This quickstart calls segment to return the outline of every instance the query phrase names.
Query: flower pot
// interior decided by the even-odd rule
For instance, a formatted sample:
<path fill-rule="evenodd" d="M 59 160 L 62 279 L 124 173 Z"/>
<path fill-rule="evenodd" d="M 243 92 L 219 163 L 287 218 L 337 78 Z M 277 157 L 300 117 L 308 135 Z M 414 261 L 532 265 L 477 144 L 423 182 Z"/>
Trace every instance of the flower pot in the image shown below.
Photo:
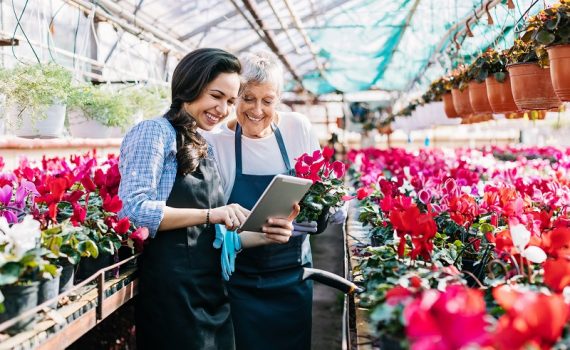
<path fill-rule="evenodd" d="M 549 70 L 540 67 L 534 63 L 519 63 L 507 67 L 511 78 L 511 86 L 514 99 L 517 106 L 522 110 L 528 110 L 549 109 L 557 107 L 562 103 L 555 94 L 551 81 Z"/>
<path fill-rule="evenodd" d="M 39 285 L 39 282 L 35 281 L 25 285 L 13 285 L 3 286 L 1 290 L 5 298 L 4 302 L 5 312 L 0 314 L 0 324 L 23 313 L 24 312 L 37 306 Z M 23 328 L 31 326 L 36 319 L 35 314 L 16 323 L 8 332 L 11 333 L 15 332 L 16 333 Z"/>
<path fill-rule="evenodd" d="M 104 125 L 99 122 L 99 121 L 91 119 L 87 119 L 83 112 L 79 109 L 73 109 L 67 113 L 68 115 L 70 132 L 73 137 L 82 138 L 108 138 L 111 136 L 112 128 Z"/>
<path fill-rule="evenodd" d="M 565 45 L 560 45 L 552 46 L 547 48 L 550 64 L 550 72 L 552 84 L 555 92 L 559 99 L 563 101 L 570 101 L 570 43 Z"/>
<path fill-rule="evenodd" d="M 485 82 L 480 83 L 476 81 L 469 82 L 469 97 L 471 106 L 474 112 L 478 114 L 483 114 L 492 113 L 493 111 L 488 99 L 487 92 L 487 88 Z"/>
<path fill-rule="evenodd" d="M 448 118 L 455 118 L 459 117 L 454 105 L 452 95 L 451 93 L 445 93 L 443 96 L 444 109 L 445 113 Z"/>
<path fill-rule="evenodd" d="M 74 284 L 74 280 L 75 266 L 65 259 L 66 260 L 60 260 L 60 262 L 62 269 L 59 280 L 59 293 L 63 293 L 72 288 Z"/>
<path fill-rule="evenodd" d="M 21 118 L 21 124 L 16 120 L 14 120 L 15 127 L 13 131 L 16 136 L 27 138 L 56 138 L 64 136 L 63 135 L 66 110 L 66 105 L 62 104 L 54 104 L 44 109 L 45 116 L 37 115 L 33 115 L 29 108 L 23 109 L 23 107 L 18 105 L 14 107 L 15 109 L 12 113 L 12 117 Z"/>
<path fill-rule="evenodd" d="M 487 87 L 487 93 L 488 99 L 494 113 L 509 113 L 514 112 L 519 110 L 515 102 L 512 94 L 511 85 L 511 80 L 508 73 L 503 83 L 497 81 L 494 76 L 488 77 L 485 82 Z"/>
<path fill-rule="evenodd" d="M 317 220 L 317 231 L 313 234 L 319 234 L 323 232 L 324 232 L 327 227 L 330 214 L 330 207 L 326 206 L 328 207 L 324 207 L 322 211 Z"/>
<path fill-rule="evenodd" d="M 87 258 L 82 258 L 79 262 L 75 277 L 76 284 L 77 283 L 90 277 L 101 269 L 110 266 L 112 262 L 112 255 L 100 252 L 100 255 L 96 258 L 89 257 Z"/>
<path fill-rule="evenodd" d="M 110 137 L 118 138 L 122 138 L 130 128 L 137 124 L 143 120 L 143 111 L 141 110 L 142 111 L 138 111 L 131 117 L 131 121 L 130 125 L 124 128 L 118 127 L 112 127 L 111 130 Z"/>
<path fill-rule="evenodd" d="M 37 305 L 41 304 L 46 301 L 54 298 L 59 295 L 59 286 L 62 267 L 59 267 L 57 275 L 51 279 L 42 279 L 39 283 L 38 298 Z M 47 306 L 51 307 L 49 308 L 55 309 L 57 306 L 57 300 Z"/>
<path fill-rule="evenodd" d="M 458 89 L 452 89 L 452 96 L 454 107 L 458 114 L 462 117 L 466 117 L 474 112 L 471 106 L 469 95 L 469 86 L 462 91 Z"/>

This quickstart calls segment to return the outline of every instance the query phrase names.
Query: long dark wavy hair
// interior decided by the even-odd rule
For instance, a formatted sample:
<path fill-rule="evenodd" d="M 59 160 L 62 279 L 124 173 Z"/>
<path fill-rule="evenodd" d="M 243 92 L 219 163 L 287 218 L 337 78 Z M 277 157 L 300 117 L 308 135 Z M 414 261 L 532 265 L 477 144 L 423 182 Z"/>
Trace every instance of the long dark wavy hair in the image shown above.
<path fill-rule="evenodd" d="M 200 97 L 207 84 L 213 81 L 221 73 L 241 73 L 241 66 L 237 57 L 221 49 L 209 48 L 201 48 L 189 53 L 179 62 L 174 71 L 172 79 L 172 102 L 169 110 L 165 116 L 176 130 L 178 174 L 186 175 L 196 170 L 201 159 L 207 157 L 207 144 L 205 140 L 197 131 L 197 122 L 183 107 L 183 102 L 192 102 Z"/>

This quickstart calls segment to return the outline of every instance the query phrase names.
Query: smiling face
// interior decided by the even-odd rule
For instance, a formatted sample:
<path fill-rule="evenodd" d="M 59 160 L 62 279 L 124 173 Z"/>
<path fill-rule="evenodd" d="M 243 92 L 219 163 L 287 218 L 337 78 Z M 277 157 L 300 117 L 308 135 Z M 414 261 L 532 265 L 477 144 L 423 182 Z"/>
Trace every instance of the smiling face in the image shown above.
<path fill-rule="evenodd" d="M 245 86 L 239 97 L 236 114 L 237 114 L 237 119 L 243 130 L 243 135 L 252 138 L 259 138 L 267 136 L 272 133 L 271 124 L 276 117 L 276 112 L 275 108 L 279 99 L 278 92 L 275 86 L 270 83 L 250 83 Z"/>
<path fill-rule="evenodd" d="M 216 78 L 207 85 L 202 92 L 199 98 L 191 102 L 186 102 L 182 105 L 186 112 L 190 114 L 196 121 L 199 128 L 209 131 L 228 116 L 237 99 L 240 84 L 239 75 L 236 73 L 220 73 Z"/>

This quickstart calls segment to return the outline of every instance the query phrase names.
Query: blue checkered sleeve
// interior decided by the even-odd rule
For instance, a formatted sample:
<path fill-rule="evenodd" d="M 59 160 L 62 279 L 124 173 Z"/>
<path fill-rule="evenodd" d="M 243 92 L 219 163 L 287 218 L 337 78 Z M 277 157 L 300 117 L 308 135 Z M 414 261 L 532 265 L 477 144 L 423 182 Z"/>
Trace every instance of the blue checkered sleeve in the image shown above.
<path fill-rule="evenodd" d="M 150 237 L 154 237 L 163 218 L 166 201 L 172 189 L 176 174 L 175 145 L 175 133 L 166 119 L 162 118 L 143 121 L 131 129 L 124 138 L 120 150 L 119 167 L 121 175 L 121 180 L 119 188 L 119 195 L 123 203 L 123 208 L 118 214 L 122 217 L 127 217 L 138 227 L 148 227 Z"/>

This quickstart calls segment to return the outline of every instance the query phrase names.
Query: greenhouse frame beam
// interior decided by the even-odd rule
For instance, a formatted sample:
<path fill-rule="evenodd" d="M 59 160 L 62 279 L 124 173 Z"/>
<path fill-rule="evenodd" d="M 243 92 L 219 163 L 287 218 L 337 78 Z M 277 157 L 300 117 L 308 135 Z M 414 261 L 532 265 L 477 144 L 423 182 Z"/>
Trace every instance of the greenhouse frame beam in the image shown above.
<path fill-rule="evenodd" d="M 277 45 L 273 35 L 269 30 L 263 29 L 264 25 L 263 21 L 259 15 L 257 11 L 257 6 L 254 1 L 246 0 L 242 0 L 243 4 L 250 13 L 256 23 L 261 29 L 265 37 L 264 40 L 269 47 L 278 57 L 282 62 L 286 68 L 291 74 L 294 80 L 296 80 L 302 87 L 302 80 L 297 74 L 287 59 L 282 53 Z M 257 28 L 249 21 L 242 11 L 242 16 L 248 20 L 248 22 L 257 33 Z M 230 1 L 237 7 L 235 8 L 239 8 L 237 4 L 234 0 Z"/>
<path fill-rule="evenodd" d="M 331 10 L 338 7 L 350 0 L 337 0 L 321 9 L 317 15 L 321 15 L 326 13 Z M 247 45 L 237 48 L 236 47 L 236 51 L 242 51 L 247 50 L 252 47 L 258 44 L 259 43 L 255 41 L 253 42 L 247 44 Z M 300 18 L 303 22 L 311 18 L 313 16 L 310 14 Z M 282 30 L 278 30 L 270 29 L 272 28 L 266 26 L 265 29 L 274 31 L 276 35 Z"/>
<path fill-rule="evenodd" d="M 236 10 L 233 10 L 206 23 L 205 23 L 194 29 L 190 32 L 186 34 L 184 34 L 178 38 L 180 41 L 184 41 L 189 39 L 194 36 L 201 33 L 205 30 L 209 28 L 217 25 L 225 21 L 229 18 L 233 17 L 240 13 Z"/>
<path fill-rule="evenodd" d="M 481 7 L 474 11 L 474 13 L 464 18 L 456 23 L 443 35 L 435 49 L 431 54 L 425 64 L 412 81 L 407 86 L 406 90 L 410 90 L 416 82 L 434 62 L 435 56 L 441 52 L 452 36 L 457 36 L 466 31 L 466 25 L 475 18 L 478 20 L 492 8 L 502 3 L 502 0 L 487 0 L 481 3 Z"/>
<path fill-rule="evenodd" d="M 179 41 L 168 34 L 150 25 L 137 17 L 136 22 L 132 15 L 127 13 L 119 6 L 107 0 L 98 0 L 98 3 L 106 6 L 110 3 L 112 4 L 107 7 L 120 10 L 118 16 L 114 14 L 109 14 L 96 4 L 85 0 L 62 0 L 66 3 L 88 12 L 93 10 L 97 18 L 109 21 L 121 27 L 126 31 L 139 38 L 156 44 L 164 51 L 173 51 L 178 56 L 182 56 L 193 49 L 186 44 Z M 129 21 L 136 23 L 132 25 Z"/>
<path fill-rule="evenodd" d="M 295 41 L 293 39 L 288 29 L 288 25 L 284 22 L 277 10 L 277 9 L 273 0 L 267 0 L 270 7 L 274 15 L 277 19 L 281 27 L 286 35 L 294 50 L 297 54 L 298 54 L 302 53 L 299 47 Z"/>
<path fill-rule="evenodd" d="M 318 59 L 317 51 L 315 47 L 304 28 L 302 28 L 302 20 L 298 16 L 295 10 L 289 0 L 283 0 L 293 20 L 293 23 L 295 27 L 299 32 L 308 48 L 315 63 L 321 77 L 325 78 L 325 73 L 324 68 L 322 64 Z"/>

